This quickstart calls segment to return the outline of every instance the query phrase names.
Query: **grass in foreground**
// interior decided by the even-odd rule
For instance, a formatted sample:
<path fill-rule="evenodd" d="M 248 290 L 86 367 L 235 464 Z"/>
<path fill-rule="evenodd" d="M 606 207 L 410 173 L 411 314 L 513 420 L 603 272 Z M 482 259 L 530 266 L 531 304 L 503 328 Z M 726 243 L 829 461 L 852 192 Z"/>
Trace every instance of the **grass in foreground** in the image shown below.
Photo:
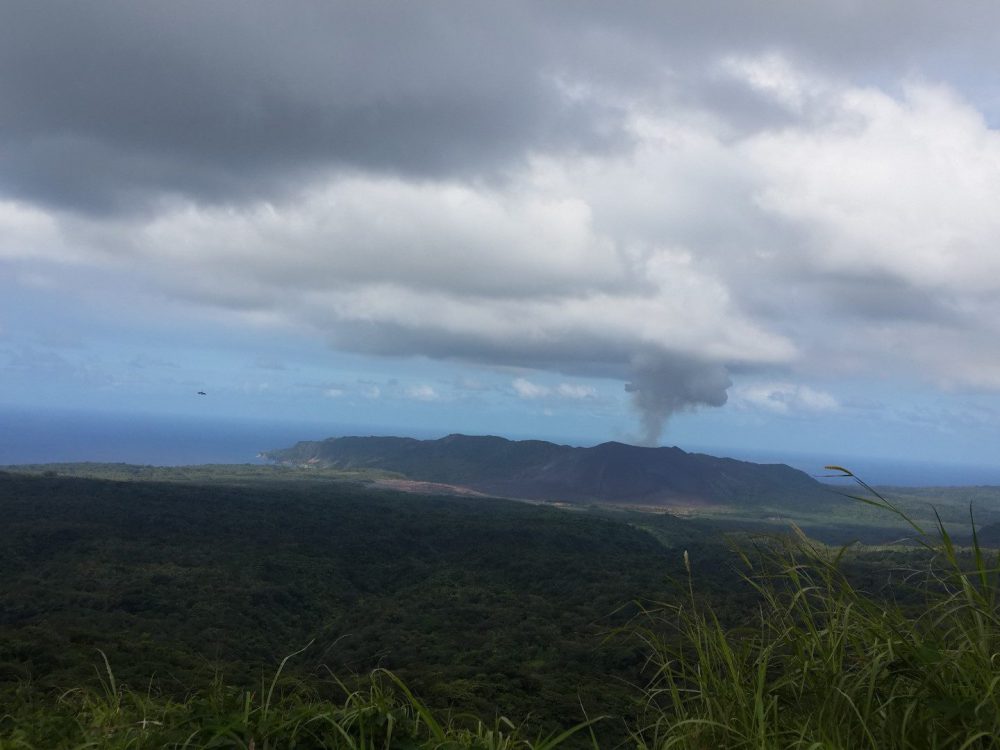
<path fill-rule="evenodd" d="M 742 628 L 724 629 L 711 609 L 699 605 L 692 587 L 687 602 L 662 606 L 650 615 L 659 627 L 643 628 L 657 672 L 649 692 L 648 711 L 632 736 L 640 748 L 873 748 L 983 748 L 1000 746 L 1000 616 L 998 608 L 998 558 L 988 559 L 974 532 L 971 550 L 957 548 L 940 520 L 931 532 L 910 521 L 897 507 L 859 480 L 867 495 L 854 498 L 906 520 L 925 554 L 912 557 L 926 562 L 908 572 L 905 585 L 919 591 L 923 601 L 915 608 L 857 590 L 839 566 L 846 548 L 835 552 L 800 535 L 760 542 L 754 550 L 741 552 L 748 582 L 761 596 L 760 610 Z"/>
<path fill-rule="evenodd" d="M 54 697 L 40 695 L 25 685 L 0 697 L 7 704 L 0 718 L 0 750 L 84 748 L 107 750 L 138 750 L 160 748 L 238 748 L 242 750 L 327 749 L 361 750 L 387 748 L 473 748 L 485 750 L 506 750 L 516 747 L 551 750 L 599 720 L 586 721 L 555 735 L 531 738 L 509 719 L 499 717 L 489 724 L 470 716 L 453 716 L 442 722 L 429 711 L 394 674 L 382 669 L 372 673 L 366 689 L 352 691 L 341 683 L 343 697 L 339 701 L 323 697 L 301 682 L 280 679 L 280 672 L 257 692 L 239 690 L 215 681 L 207 691 L 180 701 L 119 686 L 106 659 L 99 689 L 77 688 Z"/>

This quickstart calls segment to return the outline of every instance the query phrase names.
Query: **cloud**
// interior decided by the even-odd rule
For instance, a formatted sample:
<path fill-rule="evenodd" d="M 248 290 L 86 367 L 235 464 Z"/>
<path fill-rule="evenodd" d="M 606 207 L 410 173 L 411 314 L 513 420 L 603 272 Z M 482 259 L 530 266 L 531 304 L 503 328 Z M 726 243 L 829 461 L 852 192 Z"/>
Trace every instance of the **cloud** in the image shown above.
<path fill-rule="evenodd" d="M 454 181 L 408 183 L 395 178 L 351 177 L 328 180 L 297 200 L 286 203 L 255 203 L 241 210 L 188 205 L 158 214 L 154 219 L 130 224 L 142 235 L 123 251 L 138 253 L 175 271 L 195 264 L 228 276 L 229 286 L 266 281 L 272 288 L 319 289 L 377 284 L 395 284 L 437 292 L 491 297 L 571 292 L 582 287 L 613 289 L 624 284 L 626 270 L 613 243 L 592 231 L 588 206 L 579 199 L 546 193 L 529 185 L 506 191 L 470 187 Z M 209 279 L 207 294 L 219 279 Z"/>
<path fill-rule="evenodd" d="M 263 2 L 179 2 L 163 8 L 99 0 L 93 4 L 17 5 L 5 7 L 0 25 L 0 87 L 5 105 L 0 115 L 0 151 L 5 165 L 0 187 L 32 201 L 100 213 L 145 209 L 163 196 L 184 196 L 221 203 L 296 190 L 297 183 L 326 168 L 360 169 L 423 178 L 446 174 L 493 174 L 535 150 L 572 149 L 609 138 L 602 122 L 613 114 L 598 103 L 561 97 L 557 79 L 546 71 L 546 33 L 525 16 L 523 7 L 478 3 L 458 8 L 438 1 L 411 7 L 328 3 L 282 9 Z"/>
<path fill-rule="evenodd" d="M 515 392 L 520 398 L 527 399 L 535 399 L 547 396 L 551 392 L 548 387 L 536 384 L 524 378 L 518 378 L 512 381 L 512 386 Z"/>
<path fill-rule="evenodd" d="M 493 386 L 477 378 L 467 376 L 463 376 L 458 378 L 452 383 L 452 387 L 459 391 L 467 393 L 482 393 L 494 390 Z"/>
<path fill-rule="evenodd" d="M 742 82 L 756 92 L 798 115 L 803 114 L 807 104 L 821 97 L 823 84 L 803 74 L 793 66 L 787 58 L 773 51 L 760 56 L 732 56 L 723 58 L 718 65 L 720 72 Z"/>
<path fill-rule="evenodd" d="M 597 392 L 593 386 L 569 383 L 560 383 L 556 388 L 556 393 L 561 397 L 575 400 L 579 400 L 596 398 Z"/>
<path fill-rule="evenodd" d="M 808 243 L 802 248 L 816 271 L 857 276 L 887 275 L 917 287 L 958 287 L 970 292 L 994 290 L 1000 286 L 1000 256 L 994 250 L 1000 238 L 1000 217 L 989 209 L 1000 189 L 1000 133 L 989 128 L 981 114 L 943 85 L 907 84 L 900 99 L 876 90 L 852 88 L 839 91 L 827 109 L 827 119 L 808 128 L 761 134 L 746 145 L 748 158 L 759 168 L 764 186 L 756 196 L 762 210 L 808 230 Z"/>
<path fill-rule="evenodd" d="M 777 383 L 759 383 L 747 384 L 734 389 L 734 401 L 740 406 L 746 408 L 755 408 L 781 414 L 812 413 L 837 411 L 841 406 L 833 394 L 804 385 L 784 382 Z"/>
<path fill-rule="evenodd" d="M 408 398 L 420 401 L 434 401 L 439 399 L 440 397 L 436 390 L 431 386 L 427 384 L 419 384 L 405 388 L 405 394 Z"/>
<path fill-rule="evenodd" d="M 518 398 L 529 400 L 540 399 L 562 399 L 572 401 L 581 401 L 585 399 L 597 399 L 597 390 L 594 386 L 581 383 L 559 383 L 555 386 L 541 385 L 524 378 L 515 378 L 510 384 Z"/>
<path fill-rule="evenodd" d="M 0 15 L 0 261 L 22 279 L 41 274 L 72 288 L 85 268 L 111 291 L 124 288 L 252 326 L 286 327 L 347 351 L 518 368 L 512 388 L 520 398 L 586 400 L 595 390 L 556 378 L 611 378 L 627 384 L 647 442 L 655 442 L 672 413 L 726 404 L 732 381 L 773 385 L 739 392 L 739 402 L 762 408 L 822 410 L 823 392 L 789 384 L 827 373 L 920 374 L 940 386 L 1000 389 L 1000 254 L 996 196 L 1000 194 L 1000 98 L 987 71 L 1000 62 L 990 31 L 999 19 L 997 8 L 944 8 L 935 3 L 805 4 L 771 9 L 724 1 L 681 7 L 639 2 L 612 11 L 602 4 L 425 3 L 396 7 L 339 3 L 283 7 L 222 1 L 157 6 L 111 2 L 9 5 Z M 359 384 L 368 399 L 383 396 L 378 384 Z"/>
<path fill-rule="evenodd" d="M 523 399 L 530 400 L 545 398 L 576 400 L 592 399 L 597 397 L 597 390 L 592 386 L 583 384 L 562 382 L 553 387 L 535 383 L 520 376 L 511 382 L 511 386 L 518 397 Z"/>
<path fill-rule="evenodd" d="M 727 286 L 685 246 L 663 246 L 648 238 L 618 238 L 614 226 L 598 230 L 591 207 L 603 208 L 599 195 L 563 193 L 574 166 L 549 160 L 532 167 L 505 191 L 486 187 L 476 190 L 451 182 L 410 184 L 394 179 L 352 177 L 331 182 L 305 200 L 289 204 L 254 204 L 239 211 L 188 204 L 151 217 L 127 218 L 117 223 L 73 218 L 76 237 L 93 245 L 95 258 L 107 264 L 109 256 L 134 259 L 147 281 L 173 296 L 254 319 L 276 318 L 323 333 L 336 348 L 381 355 L 418 355 L 496 365 L 530 367 L 568 374 L 626 379 L 643 375 L 646 394 L 653 386 L 645 370 L 635 374 L 636 361 L 704 362 L 710 368 L 783 363 L 795 356 L 792 341 L 765 329 L 742 311 Z M 567 384 L 560 388 L 522 387 L 520 393 L 579 399 L 591 395 L 587 388 Z M 666 418 L 660 402 L 654 423 Z M 652 401 L 633 399 L 642 409 Z"/>
<path fill-rule="evenodd" d="M 665 108 L 696 104 L 729 123 L 758 122 L 761 105 L 717 77 L 720 61 L 742 68 L 757 92 L 795 101 L 798 95 L 777 51 L 847 77 L 910 69 L 920 59 L 932 74 L 945 74 L 964 63 L 976 66 L 963 83 L 973 91 L 987 85 L 999 57 L 991 34 L 1000 13 L 988 3 L 947 9 L 938 3 L 895 0 L 869 5 L 808 2 L 772 8 L 725 0 L 689 7 L 641 1 L 611 11 L 600 3 L 473 2 L 390 5 L 335 2 L 279 7 L 261 0 L 186 0 L 156 5 L 97 0 L 86 3 L 6 3 L 0 16 L 0 157 L 4 162 L 0 191 L 34 203 L 99 213 L 155 209 L 161 200 L 179 197 L 223 205 L 296 193 L 303 182 L 332 169 L 396 175 L 416 180 L 449 176 L 500 181 L 536 154 L 606 154 L 629 148 L 629 134 L 623 124 L 630 104 L 639 101 Z"/>

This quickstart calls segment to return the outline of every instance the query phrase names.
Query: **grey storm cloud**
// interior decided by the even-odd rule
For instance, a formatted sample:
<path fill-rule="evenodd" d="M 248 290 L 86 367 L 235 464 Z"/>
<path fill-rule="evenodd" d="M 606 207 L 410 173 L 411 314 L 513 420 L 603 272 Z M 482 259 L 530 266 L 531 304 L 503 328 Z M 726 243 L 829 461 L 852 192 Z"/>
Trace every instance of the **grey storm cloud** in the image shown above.
<path fill-rule="evenodd" d="M 87 210 L 127 209 L 149 194 L 176 193 L 225 202 L 267 196 L 323 168 L 360 169 L 421 176 L 497 174 L 532 149 L 609 148 L 618 134 L 613 108 L 562 96 L 542 57 L 544 36 L 508 4 L 400 3 L 341 3 L 183 2 L 164 4 L 117 2 L 13 3 L 0 10 L 0 145 L 4 166 L 1 178 L 6 193 Z"/>
<path fill-rule="evenodd" d="M 618 100 L 662 94 L 665 82 L 678 102 L 693 101 L 724 111 L 729 121 L 775 122 L 785 115 L 745 90 L 701 72 L 722 53 L 756 54 L 778 46 L 825 66 L 872 71 L 905 63 L 957 24 L 982 29 L 983 43 L 948 46 L 939 63 L 944 66 L 959 54 L 987 50 L 997 14 L 983 4 L 974 23 L 929 2 L 750 4 L 738 2 L 675 3 L 439 2 L 306 2 L 290 4 L 230 0 L 141 3 L 112 0 L 45 2 L 10 0 L 0 10 L 0 188 L 10 196 L 96 212 L 134 209 L 165 193 L 230 203 L 290 192 L 316 172 L 328 169 L 376 170 L 392 174 L 498 179 L 531 154 L 563 151 L 598 152 L 629 147 Z M 588 86 L 613 92 L 614 96 L 585 96 Z"/>
<path fill-rule="evenodd" d="M 274 2 L 224 0 L 157 3 L 10 0 L 0 4 L 0 260 L 93 269 L 91 276 L 162 290 L 170 300 L 317 332 L 335 347 L 368 354 L 430 357 L 626 380 L 650 443 L 674 412 L 726 403 L 733 373 L 813 371 L 831 367 L 936 367 L 944 341 L 958 381 L 1000 388 L 1000 367 L 987 344 L 997 338 L 1000 222 L 994 221 L 1000 89 L 992 73 L 1000 64 L 1000 5 L 923 2 L 439 2 Z"/>

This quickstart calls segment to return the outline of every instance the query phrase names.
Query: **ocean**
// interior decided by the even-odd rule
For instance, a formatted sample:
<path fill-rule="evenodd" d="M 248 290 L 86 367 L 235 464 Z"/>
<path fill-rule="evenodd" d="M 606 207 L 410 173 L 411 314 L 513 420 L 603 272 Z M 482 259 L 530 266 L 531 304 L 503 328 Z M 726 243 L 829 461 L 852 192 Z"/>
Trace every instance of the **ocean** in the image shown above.
<path fill-rule="evenodd" d="M 160 415 L 107 414 L 72 411 L 34 411 L 3 409 L 0 413 L 0 465 L 67 462 L 119 462 L 159 466 L 217 463 L 262 463 L 257 457 L 258 452 L 289 446 L 300 440 L 315 440 L 345 434 L 371 434 L 361 426 L 270 422 L 246 420 L 210 420 L 188 417 L 168 417 Z"/>

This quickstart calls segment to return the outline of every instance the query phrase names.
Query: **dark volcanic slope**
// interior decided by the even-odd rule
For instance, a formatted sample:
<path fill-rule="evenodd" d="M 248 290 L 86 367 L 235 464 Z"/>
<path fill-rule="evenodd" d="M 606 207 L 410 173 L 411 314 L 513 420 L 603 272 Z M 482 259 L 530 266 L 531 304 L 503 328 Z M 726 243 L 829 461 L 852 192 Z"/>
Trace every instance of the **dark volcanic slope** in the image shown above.
<path fill-rule="evenodd" d="M 644 448 L 612 442 L 585 449 L 539 441 L 510 441 L 502 438 L 452 435 L 436 441 L 391 437 L 348 437 L 298 443 L 294 447 L 262 454 L 266 459 L 289 464 L 317 464 L 343 469 L 378 469 L 397 472 L 415 480 L 452 484 L 507 497 L 581 503 L 592 502 L 665 505 L 682 504 L 764 505 L 805 507 L 841 502 L 840 498 L 806 474 L 783 464 L 765 465 L 685 452 L 678 448 Z"/>

